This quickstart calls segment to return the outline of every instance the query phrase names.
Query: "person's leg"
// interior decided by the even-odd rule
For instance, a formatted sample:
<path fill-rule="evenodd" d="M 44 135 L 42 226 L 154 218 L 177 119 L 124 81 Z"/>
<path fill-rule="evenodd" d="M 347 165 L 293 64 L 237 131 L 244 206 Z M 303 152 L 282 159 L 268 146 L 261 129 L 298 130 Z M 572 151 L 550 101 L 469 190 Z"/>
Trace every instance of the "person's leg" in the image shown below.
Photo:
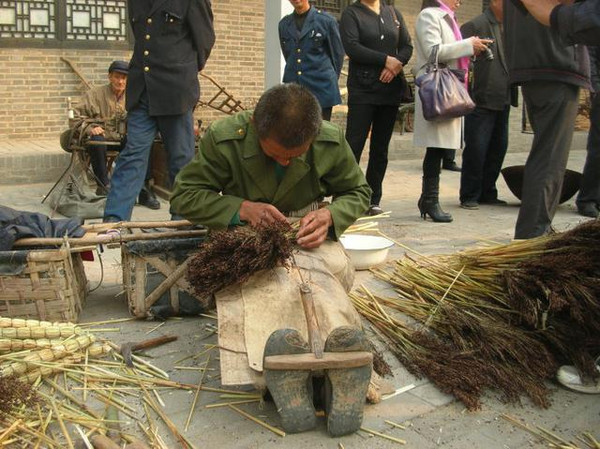
<path fill-rule="evenodd" d="M 150 181 L 152 180 L 152 158 L 149 153 L 148 166 L 145 178 L 144 184 L 141 189 L 138 196 L 138 204 L 150 208 L 148 209 L 156 210 L 160 209 L 161 205 L 156 196 L 154 192 Z"/>
<path fill-rule="evenodd" d="M 108 191 L 109 181 L 106 164 L 106 159 L 107 149 L 106 145 L 94 144 L 86 146 L 90 159 L 90 163 L 99 188 Z M 103 142 L 107 139 L 102 135 L 94 135 L 96 136 L 91 136 L 89 140 L 95 143 L 98 142 Z"/>
<path fill-rule="evenodd" d="M 558 205 L 571 144 L 578 107 L 579 88 L 573 85 L 559 82 L 536 81 L 526 83 L 522 86 L 522 90 L 531 124 L 534 131 L 534 138 L 524 171 L 522 200 L 515 228 L 515 239 L 525 239 L 540 236 L 548 232 Z"/>
<path fill-rule="evenodd" d="M 158 125 L 167 155 L 169 167 L 169 189 L 173 186 L 175 178 L 179 171 L 192 160 L 195 154 L 195 140 L 193 122 L 193 112 L 191 110 L 183 114 L 171 116 L 164 116 L 158 117 Z M 171 211 L 172 219 L 180 219 L 180 217 Z"/>
<path fill-rule="evenodd" d="M 358 164 L 360 160 L 371 125 L 374 107 L 372 105 L 358 104 L 350 104 L 348 107 L 348 111 L 345 136 L 349 144 Z"/>
<path fill-rule="evenodd" d="M 382 195 L 382 185 L 388 162 L 388 155 L 389 145 L 396 120 L 398 105 L 383 105 L 377 107 L 374 112 L 370 143 L 369 158 L 366 174 L 366 179 L 372 190 L 371 200 L 370 202 L 372 206 L 379 206 Z"/>
<path fill-rule="evenodd" d="M 443 159 L 442 168 L 446 170 L 461 172 L 461 167 L 457 164 L 455 160 L 456 154 L 456 149 L 446 149 Z"/>
<path fill-rule="evenodd" d="M 585 164 L 583 170 L 583 177 L 580 190 L 576 202 L 579 213 L 586 216 L 594 217 L 598 217 L 600 206 L 600 94 L 597 93 L 592 96 L 592 101 L 590 115 L 590 128 L 587 143 L 587 152 Z"/>
<path fill-rule="evenodd" d="M 494 123 L 495 111 L 491 111 L 483 108 L 476 108 L 474 111 L 465 117 L 465 145 L 462 157 L 462 168 L 459 198 L 461 204 L 472 208 L 476 207 L 482 193 L 482 186 L 484 174 L 484 164 L 486 160 L 486 154 L 491 144 L 491 136 Z"/>
<path fill-rule="evenodd" d="M 453 219 L 451 215 L 443 211 L 439 204 L 439 180 L 441 165 L 446 149 L 442 148 L 428 147 L 423 162 L 423 175 L 422 192 L 418 202 L 418 206 L 422 217 L 424 220 L 428 214 L 434 222 L 451 222 Z"/>
<path fill-rule="evenodd" d="M 331 121 L 332 111 L 332 107 L 328 107 L 330 108 L 322 108 L 322 116 L 323 120 Z"/>
<path fill-rule="evenodd" d="M 493 129 L 490 133 L 490 137 L 483 167 L 480 202 L 491 204 L 504 204 L 505 202 L 498 200 L 498 192 L 496 186 L 496 182 L 500 173 L 508 147 L 508 131 L 510 107 L 508 104 L 503 111 L 492 111 Z M 464 156 L 463 156 L 463 173 L 465 169 Z"/>
<path fill-rule="evenodd" d="M 132 211 L 138 194 L 144 182 L 151 145 L 157 130 L 156 120 L 148 115 L 147 95 L 143 95 L 139 105 L 128 113 L 128 135 L 126 145 L 117 159 L 111 182 L 111 186 L 104 213 L 104 222 L 126 221 L 130 220 Z"/>

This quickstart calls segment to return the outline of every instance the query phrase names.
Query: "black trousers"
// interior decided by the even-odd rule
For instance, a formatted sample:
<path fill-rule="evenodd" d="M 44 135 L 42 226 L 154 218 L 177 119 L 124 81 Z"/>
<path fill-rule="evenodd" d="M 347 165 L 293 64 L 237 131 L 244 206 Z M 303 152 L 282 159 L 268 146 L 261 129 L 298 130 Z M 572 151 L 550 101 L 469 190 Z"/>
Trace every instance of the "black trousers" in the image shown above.
<path fill-rule="evenodd" d="M 399 105 L 349 104 L 346 129 L 346 138 L 353 152 L 357 162 L 359 163 L 369 131 L 371 130 L 369 157 L 366 174 L 366 179 L 372 190 L 371 205 L 379 205 L 382 195 L 382 185 L 388 162 L 388 150 L 396 119 Z"/>
<path fill-rule="evenodd" d="M 590 128 L 587 143 L 587 154 L 583 172 L 583 177 L 579 193 L 576 201 L 578 205 L 590 202 L 595 204 L 600 207 L 600 94 L 597 93 L 592 95 L 592 102 L 590 116 Z"/>
<path fill-rule="evenodd" d="M 423 160 L 423 178 L 432 178 L 439 177 L 440 174 L 442 161 L 446 158 L 448 151 L 453 151 L 448 149 L 435 147 L 427 147 L 426 150 L 425 156 Z"/>
<path fill-rule="evenodd" d="M 528 239 L 546 234 L 550 229 L 551 223 L 558 206 L 573 135 L 579 100 L 579 88 L 574 85 L 553 81 L 533 81 L 523 84 L 522 90 L 528 114 L 534 133 L 533 143 L 525 166 L 523 184 L 522 200 L 515 230 L 515 239 Z"/>

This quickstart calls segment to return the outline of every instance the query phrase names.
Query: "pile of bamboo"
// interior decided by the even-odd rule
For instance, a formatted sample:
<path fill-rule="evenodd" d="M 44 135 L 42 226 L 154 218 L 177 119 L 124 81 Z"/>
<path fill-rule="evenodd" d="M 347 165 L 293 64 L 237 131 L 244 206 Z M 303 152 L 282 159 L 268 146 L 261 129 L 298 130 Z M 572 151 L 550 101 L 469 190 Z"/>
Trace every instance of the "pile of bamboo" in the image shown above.
<path fill-rule="evenodd" d="M 594 360 L 600 353 L 600 220 L 587 222 L 565 233 L 501 245 L 497 244 L 449 255 L 425 256 L 406 248 L 407 255 L 396 262 L 392 268 L 375 271 L 375 275 L 393 286 L 397 293 L 395 297 L 378 296 L 363 288 L 351 295 L 356 307 L 387 343 L 390 349 L 413 374 L 427 377 L 443 391 L 456 396 L 470 409 L 480 408 L 482 395 L 487 390 L 499 391 L 503 400 L 517 403 L 524 394 L 538 406 L 549 406 L 549 389 L 544 381 L 553 378 L 560 363 L 576 365 L 583 373 L 592 377 L 600 375 L 594 368 Z"/>

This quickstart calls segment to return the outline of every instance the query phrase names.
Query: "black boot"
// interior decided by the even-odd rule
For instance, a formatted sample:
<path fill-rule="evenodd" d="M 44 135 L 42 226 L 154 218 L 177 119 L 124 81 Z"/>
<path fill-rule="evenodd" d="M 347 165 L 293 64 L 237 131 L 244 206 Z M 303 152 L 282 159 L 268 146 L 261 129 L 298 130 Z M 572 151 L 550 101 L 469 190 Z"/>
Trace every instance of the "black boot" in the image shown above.
<path fill-rule="evenodd" d="M 138 204 L 142 205 L 151 209 L 156 210 L 160 209 L 161 206 L 154 193 L 149 183 L 145 183 L 145 184 L 140 191 L 138 198 Z"/>
<path fill-rule="evenodd" d="M 421 196 L 418 202 L 418 206 L 420 211 L 421 217 L 425 220 L 428 214 L 434 222 L 452 222 L 453 220 L 452 216 L 441 209 L 439 202 L 439 176 L 428 178 L 423 177 L 422 192 Z"/>

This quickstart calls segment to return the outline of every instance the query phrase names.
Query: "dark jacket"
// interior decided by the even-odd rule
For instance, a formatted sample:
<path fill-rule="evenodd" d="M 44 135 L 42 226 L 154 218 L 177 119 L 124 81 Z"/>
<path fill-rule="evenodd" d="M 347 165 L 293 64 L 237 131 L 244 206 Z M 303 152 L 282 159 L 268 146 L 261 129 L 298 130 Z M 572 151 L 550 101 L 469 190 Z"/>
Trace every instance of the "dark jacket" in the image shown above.
<path fill-rule="evenodd" d="M 559 34 L 564 41 L 571 44 L 576 43 L 591 45 L 600 45 L 600 0 L 587 0 L 571 5 L 560 5 L 553 9 L 550 19 L 552 29 Z"/>
<path fill-rule="evenodd" d="M 483 13 L 461 27 L 461 33 L 464 39 L 475 35 L 495 40 L 489 47 L 494 57 L 491 61 L 486 59 L 484 55 L 480 55 L 474 59 L 472 69 L 471 95 L 477 106 L 492 110 L 502 110 L 510 103 L 510 89 L 508 71 L 504 52 L 503 37 L 501 31 L 500 24 L 489 7 Z"/>
<path fill-rule="evenodd" d="M 555 81 L 575 85 L 580 87 L 589 88 L 589 61 L 585 47 L 567 45 L 552 29 L 537 22 L 524 8 L 520 7 L 512 0 L 504 0 L 504 41 L 506 58 L 511 83 L 520 84 L 530 81 Z"/>
<path fill-rule="evenodd" d="M 393 56 L 405 65 L 410 60 L 413 50 L 412 42 L 403 18 L 398 10 L 382 3 L 380 15 L 376 14 L 366 6 L 357 1 L 345 8 L 341 18 L 340 29 L 342 40 L 346 53 L 350 58 L 347 84 L 349 104 L 371 104 L 388 105 L 399 104 L 402 97 L 405 85 L 403 72 L 390 83 L 383 83 L 379 81 L 379 77 L 384 67 L 387 56 Z"/>
<path fill-rule="evenodd" d="M 138 104 L 142 94 L 146 89 L 149 99 L 149 112 L 151 116 L 177 115 L 191 110 L 198 101 L 200 92 L 198 78 L 198 72 L 202 70 L 214 44 L 213 16 L 209 0 L 128 0 L 130 21 L 135 39 L 135 46 L 129 69 L 127 88 L 127 101 L 126 106 L 129 111 Z"/>
<path fill-rule="evenodd" d="M 302 30 L 298 31 L 294 19 L 294 14 L 287 15 L 279 22 L 279 35 L 281 47 L 286 63 L 283 78 L 283 83 L 294 82 L 306 86 L 317 98 L 322 108 L 328 108 L 341 103 L 341 99 L 338 82 L 343 63 L 344 52 L 336 20 L 330 15 L 315 8 L 311 7 L 307 14 Z"/>

